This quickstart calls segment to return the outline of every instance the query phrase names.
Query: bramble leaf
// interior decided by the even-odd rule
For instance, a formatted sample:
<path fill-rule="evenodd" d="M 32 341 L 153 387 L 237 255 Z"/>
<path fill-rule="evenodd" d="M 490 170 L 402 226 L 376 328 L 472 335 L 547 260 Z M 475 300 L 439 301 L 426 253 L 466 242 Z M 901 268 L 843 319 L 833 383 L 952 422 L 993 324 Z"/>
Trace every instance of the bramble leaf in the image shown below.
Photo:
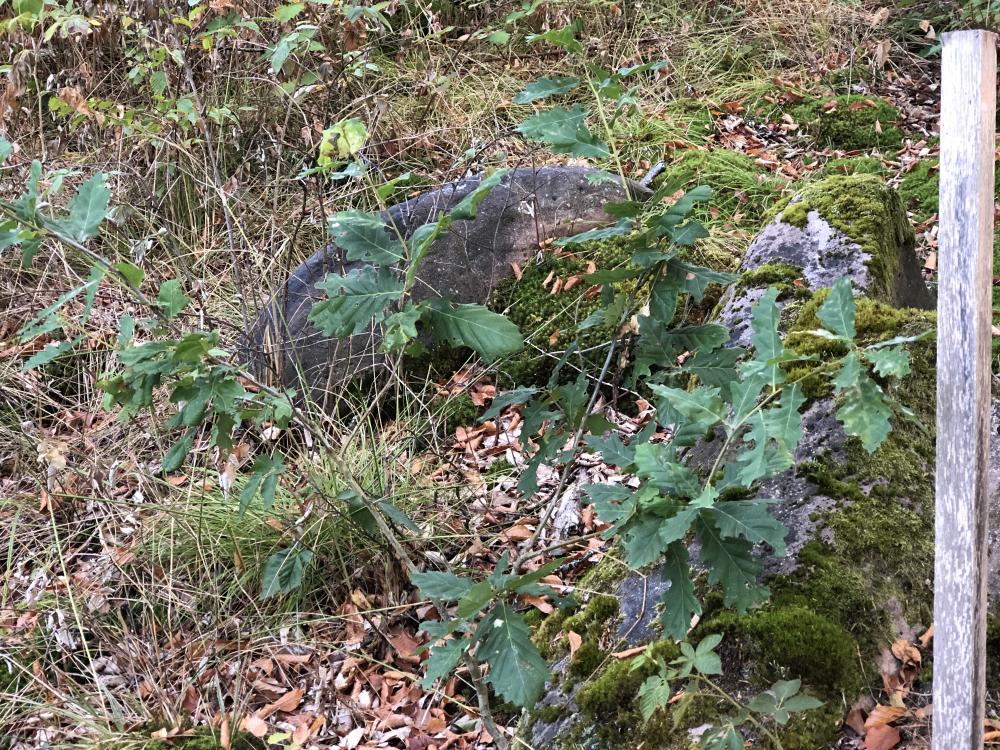
<path fill-rule="evenodd" d="M 304 579 L 305 571 L 313 556 L 312 551 L 291 547 L 279 551 L 270 556 L 264 566 L 262 576 L 262 598 L 266 599 L 274 595 L 288 593 L 299 587 Z"/>
<path fill-rule="evenodd" d="M 648 677 L 639 688 L 637 697 L 641 715 L 646 722 L 650 719 L 656 710 L 665 706 L 671 695 L 670 683 L 661 674 L 655 674 Z"/>
<path fill-rule="evenodd" d="M 447 601 L 455 601 L 462 598 L 470 591 L 474 584 L 471 579 L 461 577 L 449 572 L 435 571 L 422 572 L 416 571 L 411 571 L 410 578 L 413 583 L 419 590 L 422 596 L 434 599 L 441 599 Z"/>

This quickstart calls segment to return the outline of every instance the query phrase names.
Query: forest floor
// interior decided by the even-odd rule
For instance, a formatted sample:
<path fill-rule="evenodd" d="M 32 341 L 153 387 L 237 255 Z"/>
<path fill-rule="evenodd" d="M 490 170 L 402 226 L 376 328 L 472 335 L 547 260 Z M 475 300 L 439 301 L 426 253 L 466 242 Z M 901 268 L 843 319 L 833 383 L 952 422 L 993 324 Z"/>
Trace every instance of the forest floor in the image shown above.
<path fill-rule="evenodd" d="M 325 218 L 338 208 L 370 201 L 349 181 L 324 183 L 295 175 L 313 163 L 323 128 L 348 116 L 363 117 L 374 137 L 365 157 L 384 175 L 416 174 L 410 193 L 480 168 L 555 160 L 524 143 L 512 128 L 532 107 L 512 104 L 515 94 L 538 77 L 666 59 L 668 66 L 636 92 L 638 110 L 615 125 L 621 168 L 636 178 L 661 158 L 672 164 L 687 152 L 738 151 L 755 167 L 748 185 L 726 168 L 691 171 L 733 203 L 710 214 L 706 259 L 732 271 L 761 222 L 741 209 L 757 185 L 771 180 L 765 207 L 814 177 L 850 169 L 858 156 L 895 186 L 936 156 L 937 67 L 932 22 L 900 10 L 792 0 L 709 9 L 701 4 L 658 0 L 637 11 L 611 2 L 535 3 L 532 12 L 507 22 L 521 4 L 461 11 L 433 3 L 381 3 L 381 13 L 343 14 L 322 34 L 310 38 L 297 24 L 342 12 L 325 4 L 251 7 L 220 0 L 174 24 L 138 5 L 89 15 L 53 5 L 43 24 L 9 29 L 10 66 L 0 65 L 0 133 L 15 149 L 0 171 L 0 198 L 20 194 L 33 158 L 71 185 L 98 171 L 109 172 L 116 212 L 101 242 L 102 253 L 141 264 L 150 279 L 182 278 L 196 305 L 185 326 L 219 328 L 228 343 L 285 274 L 325 241 Z M 491 745 L 462 672 L 430 688 L 420 684 L 427 663 L 416 627 L 430 612 L 383 541 L 330 502 L 345 486 L 306 430 L 248 432 L 225 458 L 195 444 L 192 460 L 176 472 L 161 471 L 172 404 L 123 421 L 102 406 L 101 375 L 112 368 L 120 317 L 140 310 L 114 287 L 98 292 L 82 346 L 38 371 L 22 368 L 42 343 L 21 341 L 16 332 L 39 310 L 86 279 L 87 267 L 58 248 L 44 246 L 29 267 L 13 250 L 0 256 L 0 616 L 0 748 L 79 747 L 247 747 L 247 735 L 281 748 L 467 748 Z M 524 499 L 513 488 L 525 457 L 517 408 L 481 423 L 498 387 L 473 364 L 424 387 L 394 419 L 379 419 L 359 404 L 356 423 L 315 422 L 344 446 L 342 458 L 368 486 L 406 511 L 421 529 L 421 550 L 470 571 L 491 570 L 504 553 L 516 558 L 527 540 L 551 546 L 561 531 L 536 527 L 558 479 L 543 471 L 540 492 Z M 864 109 L 880 98 L 896 108 L 904 138 L 900 148 L 844 150 L 808 138 L 788 110 L 795 104 L 847 93 Z M 568 522 L 578 538 L 546 581 L 565 594 L 609 551 L 592 509 L 576 507 Z M 252 455 L 261 448 L 280 446 L 290 465 L 270 508 L 237 509 Z M 261 598 L 265 562 L 292 539 L 306 540 L 314 560 L 293 593 Z M 934 282 L 936 215 L 915 196 L 910 206 L 927 279 Z M 577 21 L 585 55 L 526 39 Z M 923 747 L 927 717 L 915 711 L 890 717 L 902 730 L 898 747 Z M 605 413 L 624 437 L 642 430 L 653 411 L 625 414 L 606 403 Z M 569 486 L 606 479 L 617 471 L 585 453 Z M 235 13 L 246 25 L 199 48 L 214 20 Z M 849 713 L 841 748 L 861 748 L 864 729 Z M 553 609 L 546 597 L 524 601 L 543 615 Z M 199 109 L 206 115 L 216 148 L 199 131 Z M 271 67 L 284 42 L 292 62 Z M 512 727 L 520 715 L 501 711 L 499 718 Z"/>

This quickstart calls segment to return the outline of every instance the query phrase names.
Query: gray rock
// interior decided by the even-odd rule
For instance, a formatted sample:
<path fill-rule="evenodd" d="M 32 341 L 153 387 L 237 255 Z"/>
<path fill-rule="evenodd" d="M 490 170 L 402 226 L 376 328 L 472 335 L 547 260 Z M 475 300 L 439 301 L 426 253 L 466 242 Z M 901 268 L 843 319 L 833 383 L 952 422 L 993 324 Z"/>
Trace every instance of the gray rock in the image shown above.
<path fill-rule="evenodd" d="M 535 254 L 543 241 L 571 235 L 614 222 L 603 209 L 604 203 L 649 196 L 649 189 L 631 181 L 626 184 L 608 174 L 581 167 L 547 166 L 512 169 L 480 204 L 475 220 L 456 222 L 435 242 L 421 266 L 412 298 L 417 301 L 439 296 L 461 303 L 485 303 L 496 284 L 512 275 L 511 262 L 523 263 Z M 379 334 L 375 330 L 341 340 L 323 335 L 307 321 L 314 303 L 326 296 L 315 287 L 330 272 L 343 274 L 362 264 L 346 260 L 340 248 L 332 244 L 321 249 L 293 271 L 281 290 L 259 313 L 243 349 L 259 376 L 287 387 L 310 386 L 315 393 L 359 375 L 383 369 L 385 356 L 378 352 Z M 435 221 L 480 185 L 479 175 L 454 182 L 387 209 L 384 219 L 405 238 L 426 223 Z"/>

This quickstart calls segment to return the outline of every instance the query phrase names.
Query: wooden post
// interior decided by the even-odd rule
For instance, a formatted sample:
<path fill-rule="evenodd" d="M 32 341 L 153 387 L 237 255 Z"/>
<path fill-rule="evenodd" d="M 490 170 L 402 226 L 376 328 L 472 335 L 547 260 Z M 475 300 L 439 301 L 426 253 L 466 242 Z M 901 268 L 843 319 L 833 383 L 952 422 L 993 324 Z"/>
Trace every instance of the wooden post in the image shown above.
<path fill-rule="evenodd" d="M 996 39 L 993 33 L 978 30 L 943 33 L 940 167 L 937 380 L 937 408 L 933 719 L 933 750 L 982 750 L 985 691 L 986 543 L 991 392 L 990 387 L 991 304 L 996 88 Z"/>

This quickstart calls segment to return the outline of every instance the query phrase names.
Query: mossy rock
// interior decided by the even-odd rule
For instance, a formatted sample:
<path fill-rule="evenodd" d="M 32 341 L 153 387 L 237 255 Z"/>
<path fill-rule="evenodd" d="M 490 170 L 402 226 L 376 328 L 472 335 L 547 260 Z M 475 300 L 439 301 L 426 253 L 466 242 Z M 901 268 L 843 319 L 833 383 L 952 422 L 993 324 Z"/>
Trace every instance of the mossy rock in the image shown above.
<path fill-rule="evenodd" d="M 728 688 L 741 693 L 744 700 L 780 679 L 802 679 L 804 690 L 824 701 L 823 708 L 800 715 L 779 731 L 782 747 L 806 750 L 832 746 L 841 725 L 843 707 L 879 685 L 875 663 L 881 650 L 896 638 L 930 624 L 932 610 L 934 411 L 936 382 L 934 337 L 928 336 L 911 345 L 911 373 L 898 384 L 878 381 L 903 408 L 893 420 L 893 431 L 878 449 L 869 454 L 856 438 L 847 438 L 835 417 L 839 404 L 824 390 L 813 391 L 803 414 L 803 433 L 797 466 L 770 480 L 759 491 L 776 500 L 772 513 L 788 527 L 789 558 L 766 558 L 761 562 L 772 596 L 767 605 L 744 614 L 725 609 L 717 592 L 706 594 L 703 576 L 696 584 L 703 597 L 703 617 L 689 638 L 695 643 L 711 632 L 726 635 L 720 648 Z M 856 326 L 862 344 L 922 333 L 934 326 L 933 312 L 891 306 L 898 295 L 893 283 L 903 263 L 914 264 L 912 236 L 898 198 L 873 175 L 835 176 L 805 187 L 794 200 L 776 208 L 772 225 L 784 223 L 783 214 L 797 204 L 804 204 L 807 220 L 825 219 L 824 235 L 796 235 L 797 241 L 774 245 L 772 256 L 757 255 L 734 288 L 742 295 L 772 284 L 787 287 L 780 323 L 788 344 L 827 360 L 844 355 L 841 345 L 806 334 L 820 325 L 816 314 L 832 283 L 843 274 L 851 277 L 857 291 Z M 649 723 L 641 720 L 636 701 L 643 674 L 611 658 L 593 666 L 610 648 L 598 639 L 560 689 L 568 691 L 582 717 L 556 742 L 556 748 L 690 748 L 689 728 L 718 722 L 731 708 L 702 699 L 682 714 L 679 704 L 657 712 Z M 647 592 L 650 606 L 660 595 L 650 585 L 660 577 L 653 571 L 647 579 L 633 573 L 622 582 L 611 553 L 592 572 L 597 581 L 609 576 L 600 591 L 616 593 L 624 613 L 629 591 Z M 835 249 L 852 257 L 840 269 L 823 262 L 831 277 L 805 273 L 812 262 L 802 254 L 802 237 L 814 242 L 811 253 L 820 255 L 835 231 L 846 240 Z M 549 635 L 568 627 L 564 617 Z"/>
<path fill-rule="evenodd" d="M 874 149 L 897 150 L 902 147 L 904 134 L 897 124 L 900 119 L 899 112 L 889 103 L 877 98 L 850 94 L 800 104 L 787 110 L 803 131 L 812 136 L 820 146 L 849 151 Z"/>
<path fill-rule="evenodd" d="M 703 221 L 715 220 L 713 213 L 717 212 L 719 219 L 730 220 L 739 213 L 748 221 L 755 222 L 780 198 L 785 182 L 774 177 L 744 154 L 723 148 L 686 150 L 677 153 L 657 180 L 657 184 L 687 190 L 698 185 L 706 185 L 713 189 L 713 198 L 706 204 L 699 208 L 696 214 Z"/>

